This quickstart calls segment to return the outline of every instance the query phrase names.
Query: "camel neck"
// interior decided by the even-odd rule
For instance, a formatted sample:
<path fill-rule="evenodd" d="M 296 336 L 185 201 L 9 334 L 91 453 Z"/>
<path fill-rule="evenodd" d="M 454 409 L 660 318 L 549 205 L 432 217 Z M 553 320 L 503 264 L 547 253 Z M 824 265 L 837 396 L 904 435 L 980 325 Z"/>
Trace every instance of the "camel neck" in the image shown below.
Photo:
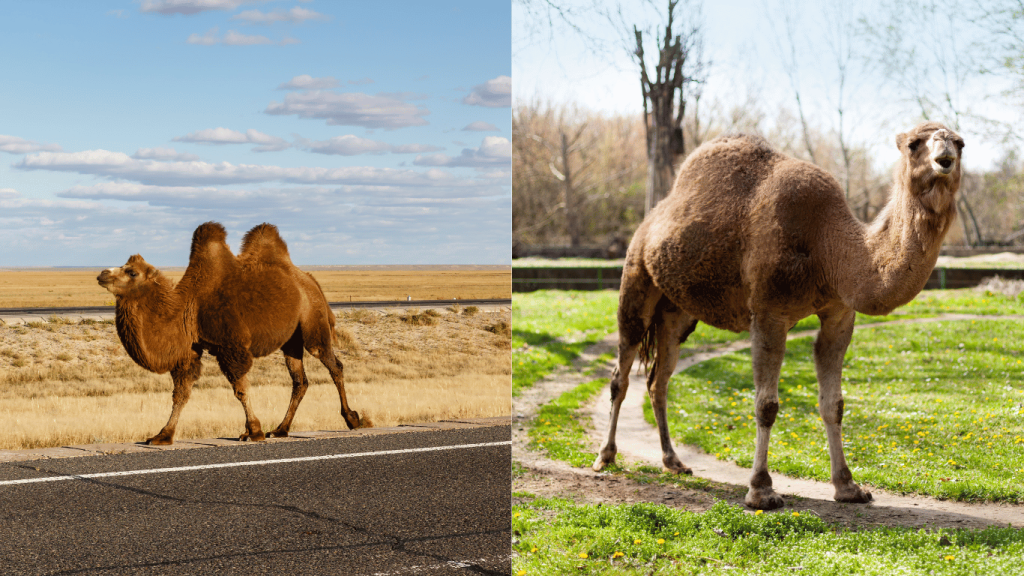
<path fill-rule="evenodd" d="M 184 357 L 182 350 L 191 347 L 194 339 L 190 336 L 194 333 L 194 318 L 191 326 L 186 320 L 186 311 L 189 307 L 169 284 L 157 282 L 148 286 L 144 292 L 133 297 L 117 297 L 115 321 L 118 335 L 130 357 L 146 369 L 160 373 L 170 370 L 178 358 Z"/>
<path fill-rule="evenodd" d="M 922 290 L 930 275 L 937 259 L 945 235 L 955 217 L 955 208 L 951 201 L 943 204 L 940 210 L 932 210 L 905 188 L 895 185 L 889 202 L 873 223 L 865 228 L 866 265 L 847 267 L 848 274 L 846 285 L 854 288 L 853 293 L 844 299 L 857 311 L 872 315 L 886 314 L 911 300 Z M 930 194 L 947 194 L 951 200 L 952 194 L 945 190 L 933 190 Z M 945 182 L 936 182 L 933 186 L 943 186 Z"/>

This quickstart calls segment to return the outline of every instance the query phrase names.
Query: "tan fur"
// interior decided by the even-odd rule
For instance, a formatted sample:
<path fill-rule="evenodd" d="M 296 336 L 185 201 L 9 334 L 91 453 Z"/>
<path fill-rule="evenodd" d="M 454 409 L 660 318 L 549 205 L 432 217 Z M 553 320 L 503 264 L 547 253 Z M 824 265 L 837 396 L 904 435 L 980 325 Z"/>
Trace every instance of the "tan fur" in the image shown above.
<path fill-rule="evenodd" d="M 292 264 L 285 244 L 272 224 L 262 224 L 247 232 L 237 259 L 226 243 L 226 231 L 219 223 L 209 222 L 198 227 L 193 236 L 189 264 L 180 282 L 175 285 L 139 255 L 132 255 L 124 266 L 103 271 L 96 280 L 116 296 L 116 325 L 119 336 L 130 357 L 146 369 L 159 373 L 171 372 L 174 385 L 172 415 L 163 429 L 146 443 L 171 445 L 179 416 L 201 371 L 201 355 L 209 350 L 232 385 L 246 415 L 246 430 L 240 440 L 263 440 L 265 436 L 249 402 L 247 374 L 254 359 L 282 349 L 293 383 L 292 397 L 284 419 L 270 435 L 286 437 L 295 413 L 308 386 L 302 363 L 304 349 L 321 361 L 328 369 L 339 392 L 342 414 L 350 429 L 361 426 L 359 415 L 348 407 L 344 389 L 343 369 L 333 350 L 336 319 L 315 279 Z"/>
<path fill-rule="evenodd" d="M 593 466 L 597 470 L 614 461 L 617 416 L 637 350 L 654 350 L 654 366 L 647 383 L 661 438 L 665 468 L 690 473 L 673 451 L 665 414 L 667 383 L 678 357 L 677 347 L 700 321 L 726 330 L 751 332 L 757 424 L 757 445 L 747 505 L 757 508 L 778 508 L 784 503 L 773 490 L 767 468 L 768 441 L 778 408 L 777 384 L 788 330 L 799 320 L 814 313 L 822 320 L 814 354 L 819 383 L 819 406 L 827 431 L 837 501 L 867 502 L 872 496 L 853 482 L 842 451 L 841 426 L 843 403 L 840 383 L 842 362 L 852 334 L 855 311 L 873 315 L 885 314 L 912 299 L 923 288 L 935 263 L 943 240 L 955 218 L 955 195 L 959 187 L 962 138 L 938 123 L 927 122 L 896 138 L 901 153 L 888 205 L 870 226 L 859 222 L 848 208 L 837 180 L 819 168 L 775 151 L 762 139 L 750 136 L 722 137 L 696 149 L 681 168 L 672 192 L 640 225 L 628 249 L 620 290 L 618 366 L 612 378 L 612 407 L 608 438 Z"/>

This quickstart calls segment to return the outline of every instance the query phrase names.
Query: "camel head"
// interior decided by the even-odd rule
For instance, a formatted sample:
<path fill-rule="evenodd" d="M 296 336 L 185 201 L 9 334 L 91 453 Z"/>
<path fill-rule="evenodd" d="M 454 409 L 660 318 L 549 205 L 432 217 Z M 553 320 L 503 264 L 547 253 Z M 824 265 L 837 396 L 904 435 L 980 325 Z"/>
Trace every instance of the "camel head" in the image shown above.
<path fill-rule="evenodd" d="M 925 122 L 906 133 L 897 135 L 896 142 L 902 157 L 897 169 L 897 176 L 920 201 L 924 206 L 934 213 L 946 212 L 953 206 L 954 196 L 960 185 L 961 171 L 961 157 L 964 141 L 959 135 L 937 122 Z"/>
<path fill-rule="evenodd" d="M 117 268 L 110 268 L 102 271 L 97 278 L 99 284 L 116 296 L 128 297 L 132 295 L 139 294 L 141 289 L 150 285 L 154 281 L 166 280 L 162 273 L 143 259 L 139 254 L 130 257 L 124 266 Z"/>

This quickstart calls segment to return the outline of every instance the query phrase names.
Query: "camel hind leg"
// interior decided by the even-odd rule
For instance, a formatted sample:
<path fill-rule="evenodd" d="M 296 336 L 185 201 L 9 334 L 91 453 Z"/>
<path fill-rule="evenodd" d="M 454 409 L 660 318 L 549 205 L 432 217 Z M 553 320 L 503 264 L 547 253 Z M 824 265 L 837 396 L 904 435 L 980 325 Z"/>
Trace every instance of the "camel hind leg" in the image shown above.
<path fill-rule="evenodd" d="M 617 452 L 617 447 L 615 442 L 618 416 L 629 385 L 629 375 L 638 350 L 652 322 L 656 305 L 663 294 L 654 285 L 650 277 L 642 269 L 639 273 L 629 274 L 624 273 L 622 285 L 620 289 L 620 302 L 618 312 L 619 339 L 617 364 L 613 372 L 610 383 L 611 404 L 608 430 L 605 442 L 592 466 L 595 471 L 599 471 L 609 464 L 614 463 Z"/>
<path fill-rule="evenodd" d="M 367 424 L 360 419 L 358 412 L 349 408 L 344 385 L 343 364 L 337 358 L 332 344 L 333 338 L 333 330 L 328 321 L 314 323 L 315 328 L 308 330 L 303 325 L 303 337 L 307 351 L 321 362 L 329 372 L 338 392 L 341 406 L 341 414 L 350 429 L 355 429 Z"/>
<path fill-rule="evenodd" d="M 292 380 L 292 392 L 290 402 L 283 420 L 269 435 L 273 437 L 287 437 L 296 412 L 308 388 L 308 380 L 304 371 L 303 360 L 303 345 L 301 329 L 297 329 L 294 335 L 281 349 L 285 357 L 285 363 Z"/>
<path fill-rule="evenodd" d="M 649 375 L 647 385 L 652 407 L 657 424 L 663 456 L 664 470 L 675 473 L 692 474 L 692 470 L 680 461 L 673 448 L 667 422 L 667 398 L 668 382 L 677 364 L 679 354 L 678 347 L 695 329 L 697 320 L 663 298 L 655 314 L 655 324 L 656 348 L 654 365 Z"/>
<path fill-rule="evenodd" d="M 197 349 L 189 361 L 171 370 L 171 374 L 174 386 L 172 396 L 172 410 L 168 422 L 156 435 L 146 440 L 145 444 L 156 445 L 172 445 L 177 423 L 184 406 L 189 400 L 194 383 L 201 375 L 202 367 L 201 360 L 203 349 Z"/>

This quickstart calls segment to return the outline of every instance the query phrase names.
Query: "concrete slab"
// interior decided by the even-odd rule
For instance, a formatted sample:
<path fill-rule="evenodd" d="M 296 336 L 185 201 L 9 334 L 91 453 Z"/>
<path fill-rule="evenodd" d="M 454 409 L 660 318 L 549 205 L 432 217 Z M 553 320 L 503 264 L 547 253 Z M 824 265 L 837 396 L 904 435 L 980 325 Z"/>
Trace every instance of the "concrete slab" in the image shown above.
<path fill-rule="evenodd" d="M 91 444 L 76 446 L 67 446 L 64 448 L 85 450 L 94 452 L 98 454 L 115 454 L 130 453 L 145 452 L 153 450 L 154 448 L 146 445 L 131 443 L 95 443 Z"/>
<path fill-rule="evenodd" d="M 63 447 L 55 447 L 53 448 L 45 448 L 21 451 L 27 454 L 36 456 L 39 458 L 51 459 L 73 457 L 77 457 L 93 455 L 99 455 L 100 453 L 95 451 L 82 449 Z"/>
<path fill-rule="evenodd" d="M 29 454 L 25 451 L 0 450 L 0 463 L 7 462 L 13 462 L 31 460 L 40 459 L 43 457 L 38 455 Z"/>
<path fill-rule="evenodd" d="M 420 423 L 403 425 L 403 427 L 440 430 L 477 428 L 479 426 L 475 424 L 465 422 L 445 421 L 440 422 L 424 423 Z"/>
<path fill-rule="evenodd" d="M 483 427 L 505 425 L 511 425 L 511 416 L 502 416 L 498 417 L 494 417 L 470 419 L 456 419 L 444 420 L 441 422 L 454 422 L 470 424 Z"/>

